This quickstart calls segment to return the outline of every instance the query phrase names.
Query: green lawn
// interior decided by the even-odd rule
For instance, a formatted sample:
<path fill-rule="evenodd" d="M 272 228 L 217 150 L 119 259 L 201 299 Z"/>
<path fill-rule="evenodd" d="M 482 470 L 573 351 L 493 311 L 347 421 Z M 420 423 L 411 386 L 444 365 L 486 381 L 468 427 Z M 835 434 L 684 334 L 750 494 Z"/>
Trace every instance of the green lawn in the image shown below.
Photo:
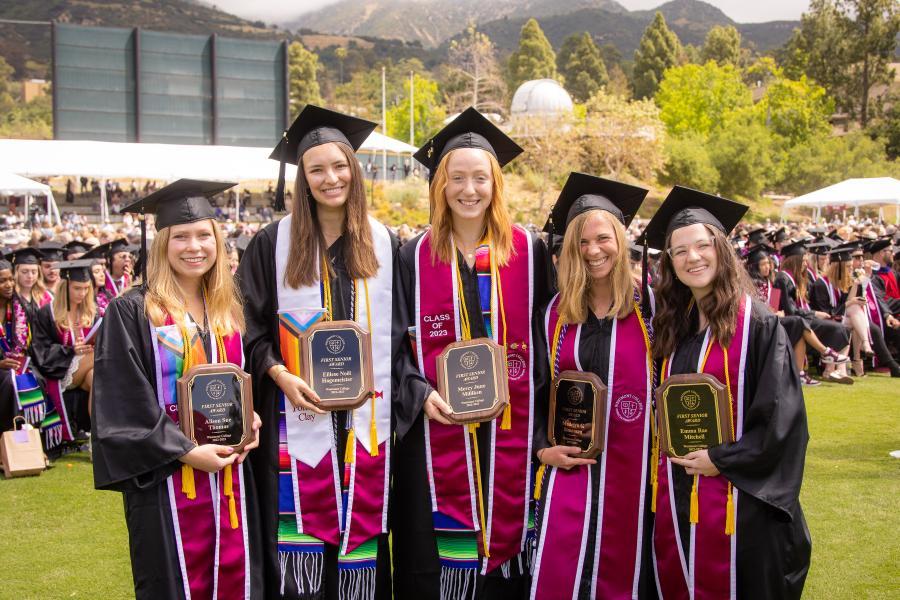
<path fill-rule="evenodd" d="M 878 375 L 871 375 L 848 387 L 831 384 L 806 389 L 811 435 L 802 499 L 813 540 L 813 561 L 804 597 L 818 599 L 899 598 L 900 590 L 900 460 L 889 457 L 888 452 L 900 448 L 900 383 Z M 90 464 L 84 455 L 71 455 L 57 462 L 55 468 L 39 477 L 0 481 L 0 571 L 0 598 L 30 599 L 81 598 L 125 598 L 131 596 L 131 578 L 121 499 L 117 493 L 92 491 Z"/>

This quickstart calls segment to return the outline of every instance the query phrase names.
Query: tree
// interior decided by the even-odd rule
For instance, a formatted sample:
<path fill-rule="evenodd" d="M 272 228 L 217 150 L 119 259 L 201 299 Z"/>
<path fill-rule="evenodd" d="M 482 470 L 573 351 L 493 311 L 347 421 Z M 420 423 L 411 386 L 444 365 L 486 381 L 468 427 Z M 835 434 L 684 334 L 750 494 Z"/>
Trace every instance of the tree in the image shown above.
<path fill-rule="evenodd" d="M 0 55 L 0 115 L 12 110 L 16 104 L 12 97 L 11 90 L 12 76 L 14 72 L 14 68 L 6 62 L 7 61 Z"/>
<path fill-rule="evenodd" d="M 608 74 L 599 50 L 589 34 L 586 32 L 582 34 L 573 34 L 565 39 L 557 57 L 558 70 L 565 80 L 565 86 L 577 102 L 585 102 L 596 92 L 607 84 L 609 80 Z"/>
<path fill-rule="evenodd" d="M 834 113 L 834 102 L 826 93 L 825 89 L 810 80 L 803 74 L 798 81 L 782 77 L 777 79 L 769 85 L 763 98 L 754 106 L 763 121 L 773 132 L 786 140 L 788 146 L 806 142 L 812 138 L 829 135 L 831 127 L 829 118 Z"/>
<path fill-rule="evenodd" d="M 850 74 L 850 96 L 856 98 L 856 113 L 862 126 L 867 127 L 869 119 L 869 98 L 872 87 L 879 84 L 889 84 L 893 79 L 893 71 L 890 67 L 900 30 L 900 4 L 895 0 L 840 0 L 840 6 L 846 17 L 843 21 L 849 44 Z M 855 20 L 849 15 L 855 15 Z"/>
<path fill-rule="evenodd" d="M 779 187 L 780 191 L 801 194 L 850 178 L 883 176 L 887 173 L 896 173 L 900 168 L 900 161 L 887 161 L 884 144 L 860 132 L 854 132 L 847 135 L 818 138 L 792 148 L 787 155 Z"/>
<path fill-rule="evenodd" d="M 884 142 L 886 151 L 888 158 L 895 160 L 900 159 L 900 94 L 896 94 L 892 97 L 890 106 L 880 117 L 871 129 L 872 134 Z"/>
<path fill-rule="evenodd" d="M 556 59 L 553 49 L 537 21 L 533 17 L 526 22 L 521 31 L 518 49 L 511 54 L 508 61 L 509 89 L 515 89 L 525 81 L 547 78 L 555 79 L 557 75 Z"/>
<path fill-rule="evenodd" d="M 348 56 L 348 52 L 347 47 L 341 46 L 335 49 L 335 55 L 339 62 L 339 84 L 343 84 L 344 62 Z"/>
<path fill-rule="evenodd" d="M 322 104 L 319 85 L 317 79 L 320 68 L 317 55 L 303 47 L 300 42 L 296 41 L 289 44 L 289 61 L 288 72 L 291 110 L 292 114 L 297 114 L 308 104 Z"/>
<path fill-rule="evenodd" d="M 741 35 L 734 26 L 715 26 L 710 29 L 706 36 L 701 52 L 701 59 L 704 63 L 711 60 L 721 65 L 729 64 L 738 66 L 741 58 Z"/>
<path fill-rule="evenodd" d="M 659 174 L 659 182 L 665 185 L 682 185 L 701 190 L 714 191 L 718 189 L 719 181 L 719 174 L 713 163 L 703 138 L 695 134 L 688 133 L 682 136 L 669 136 L 666 141 L 665 148 L 665 163 Z"/>
<path fill-rule="evenodd" d="M 652 22 L 645 30 L 635 53 L 632 84 L 635 98 L 645 98 L 654 96 L 665 71 L 677 64 L 680 51 L 680 43 L 676 34 L 669 29 L 662 14 L 657 12 Z"/>
<path fill-rule="evenodd" d="M 711 60 L 703 65 L 688 64 L 667 70 L 656 95 L 656 101 L 660 108 L 660 116 L 670 134 L 679 135 L 690 133 L 706 136 L 721 123 L 728 113 L 752 105 L 751 92 L 745 86 L 737 69 L 731 65 L 719 66 Z"/>
<path fill-rule="evenodd" d="M 748 110 L 726 116 L 723 124 L 711 135 L 708 146 L 712 162 L 719 174 L 719 192 L 726 197 L 743 196 L 755 199 L 761 192 L 776 176 L 776 165 L 772 157 L 772 141 L 770 133 Z"/>
<path fill-rule="evenodd" d="M 446 116 L 443 106 L 437 82 L 425 76 L 415 73 L 413 79 L 413 116 L 415 127 L 414 145 L 420 146 L 428 139 L 430 134 L 439 129 Z M 409 134 L 410 103 L 409 86 L 408 80 L 405 87 L 405 96 L 401 102 L 387 111 L 387 125 L 388 135 L 397 139 L 406 140 Z"/>
<path fill-rule="evenodd" d="M 470 105 L 481 111 L 506 112 L 506 85 L 501 75 L 494 45 L 486 34 L 477 31 L 474 23 L 470 23 L 463 38 L 451 41 L 448 53 L 448 67 L 444 84 L 449 110 L 456 111 Z"/>

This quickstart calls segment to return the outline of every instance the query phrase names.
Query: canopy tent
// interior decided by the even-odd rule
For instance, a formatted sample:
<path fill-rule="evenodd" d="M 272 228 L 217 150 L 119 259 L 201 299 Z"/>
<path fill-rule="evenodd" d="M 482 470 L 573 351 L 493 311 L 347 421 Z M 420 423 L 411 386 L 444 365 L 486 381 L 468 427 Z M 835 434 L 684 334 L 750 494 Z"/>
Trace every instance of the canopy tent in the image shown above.
<path fill-rule="evenodd" d="M 874 205 L 880 206 L 891 205 L 896 207 L 898 222 L 900 222 L 900 180 L 890 177 L 881 177 L 877 178 L 854 178 L 823 188 L 787 201 L 784 205 L 784 212 L 791 208 L 804 207 L 814 208 L 814 218 L 818 220 L 822 208 L 832 206 L 854 207 L 858 213 L 859 206 Z"/>
<path fill-rule="evenodd" d="M 260 180 L 277 180 L 279 163 L 268 158 L 272 149 L 252 147 L 103 142 L 98 141 L 40 140 L 22 140 L 0 139 L 0 164 L 8 171 L 27 176 L 85 176 L 102 180 L 132 178 L 164 181 L 168 182 L 183 178 L 241 182 Z M 373 131 L 359 151 L 398 154 L 411 154 L 416 151 L 415 147 Z M 105 185 L 101 185 L 101 219 L 108 216 L 105 194 Z M 287 164 L 286 179 L 293 182 L 296 172 L 296 166 Z"/>
<path fill-rule="evenodd" d="M 60 216 L 50 186 L 12 173 L 0 172 L 0 196 L 25 196 L 25 209 L 26 221 L 30 210 L 30 204 L 35 196 L 40 196 L 46 198 L 46 207 L 47 215 L 54 215 L 58 224 L 60 221 Z"/>

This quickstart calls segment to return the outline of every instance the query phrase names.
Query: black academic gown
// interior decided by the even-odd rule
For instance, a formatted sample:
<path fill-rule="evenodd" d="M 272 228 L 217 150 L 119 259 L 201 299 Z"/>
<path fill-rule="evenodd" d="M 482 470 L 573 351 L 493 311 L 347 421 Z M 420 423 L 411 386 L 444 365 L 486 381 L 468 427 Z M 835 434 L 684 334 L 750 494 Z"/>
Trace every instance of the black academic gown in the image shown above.
<path fill-rule="evenodd" d="M 737 598 L 789 599 L 800 598 L 810 562 L 811 539 L 799 501 L 807 445 L 809 436 L 802 389 L 785 332 L 774 315 L 755 301 L 750 324 L 743 399 L 744 423 L 741 441 L 709 448 L 709 457 L 719 470 L 740 492 L 737 522 Z M 692 479 L 683 468 L 673 465 L 674 495 L 683 546 L 687 555 L 690 544 L 689 508 Z M 706 330 L 679 341 L 671 366 L 671 374 L 696 373 Z M 694 310 L 691 317 L 695 325 L 697 317 Z"/>
<path fill-rule="evenodd" d="M 95 352 L 95 375 L 93 385 L 93 428 L 91 433 L 94 482 L 96 489 L 123 492 L 126 525 L 129 533 L 130 554 L 136 597 L 149 600 L 184 598 L 184 584 L 182 578 L 166 479 L 182 466 L 179 458 L 195 447 L 178 426 L 159 406 L 156 390 L 156 376 L 153 343 L 144 309 L 145 288 L 133 288 L 109 305 L 99 332 Z M 260 552 L 258 510 L 253 484 L 253 471 L 246 461 L 243 470 L 250 563 L 251 598 L 262 598 L 263 585 Z"/>
<path fill-rule="evenodd" d="M 790 344 L 793 348 L 801 339 L 806 330 L 806 326 L 803 320 L 800 316 L 794 315 L 791 316 L 786 315 L 778 317 L 788 336 Z M 757 277 L 752 277 L 757 292 L 756 299 L 771 309 L 767 295 L 768 286 L 772 285 L 768 280 L 764 280 Z"/>
<path fill-rule="evenodd" d="M 13 429 L 13 419 L 19 414 L 14 382 L 13 378 L 15 374 L 9 369 L 0 369 L 0 432 Z M 10 302 L 15 303 L 20 303 L 18 296 L 14 296 Z M 0 349 L 0 359 L 6 358 L 6 352 Z M 14 305 L 12 314 L 15 315 Z M 4 322 L 0 327 L 6 326 Z"/>
<path fill-rule="evenodd" d="M 841 351 L 849 344 L 850 338 L 849 332 L 844 326 L 837 322 L 816 317 L 813 310 L 801 308 L 797 295 L 797 289 L 788 276 L 783 272 L 778 272 L 773 283 L 774 287 L 781 290 L 780 308 L 786 316 L 799 316 L 803 321 L 805 326 L 813 331 L 824 345 L 837 351 Z"/>
<path fill-rule="evenodd" d="M 260 447 L 250 457 L 253 463 L 259 500 L 267 598 L 281 598 L 280 591 L 281 570 L 277 550 L 279 449 L 278 444 L 278 395 L 280 391 L 266 372 L 274 365 L 282 363 L 278 340 L 278 304 L 275 269 L 275 252 L 279 222 L 274 222 L 263 229 L 252 239 L 241 260 L 237 275 L 244 301 L 246 328 L 244 343 L 247 366 L 253 376 L 255 409 L 264 423 L 260 433 Z M 328 248 L 328 257 L 335 276 L 331 280 L 333 320 L 349 319 L 352 314 L 353 281 L 348 274 L 344 263 L 345 242 L 342 236 Z M 390 548 L 387 534 L 378 537 L 376 599 L 391 598 Z M 338 548 L 325 543 L 325 565 L 323 579 L 324 599 L 338 600 Z M 336 411 L 332 415 L 338 449 L 346 445 L 348 411 Z M 404 338 L 406 330 L 395 326 L 392 331 L 395 349 Z M 344 471 L 343 454 L 342 450 L 337 454 L 339 474 Z M 390 233 L 395 258 L 398 245 L 397 237 Z M 292 597 L 286 587 L 285 597 Z M 291 578 L 286 578 L 288 588 Z"/>
<path fill-rule="evenodd" d="M 420 372 L 410 344 L 407 339 L 400 359 L 394 363 L 397 392 L 395 397 L 396 443 L 391 510 L 394 560 L 394 590 L 396 599 L 425 600 L 438 599 L 440 595 L 440 565 L 432 519 L 431 501 L 426 468 L 424 431 L 424 401 L 433 389 Z M 404 333 L 407 327 L 415 326 L 415 291 L 416 287 L 415 256 L 419 236 L 403 245 L 400 251 L 399 264 L 402 292 L 397 302 Z M 484 576 L 478 576 L 476 598 L 499 600 L 528 597 L 531 580 L 530 574 L 503 578 L 499 568 Z M 464 257 L 458 253 L 465 302 L 469 315 L 480 315 L 470 321 L 472 339 L 485 336 L 476 272 L 466 264 Z M 534 306 L 539 307 L 547 303 L 551 290 L 547 272 L 548 255 L 544 242 L 531 235 L 534 276 Z M 547 384 L 546 346 L 537 342 L 542 326 L 539 318 L 533 318 L 533 363 L 536 367 L 534 381 L 537 400 L 538 386 Z M 489 466 L 486 451 L 490 446 L 490 428 L 482 427 L 477 430 L 483 484 L 490 481 Z M 547 436 L 535 429 L 534 440 Z"/>

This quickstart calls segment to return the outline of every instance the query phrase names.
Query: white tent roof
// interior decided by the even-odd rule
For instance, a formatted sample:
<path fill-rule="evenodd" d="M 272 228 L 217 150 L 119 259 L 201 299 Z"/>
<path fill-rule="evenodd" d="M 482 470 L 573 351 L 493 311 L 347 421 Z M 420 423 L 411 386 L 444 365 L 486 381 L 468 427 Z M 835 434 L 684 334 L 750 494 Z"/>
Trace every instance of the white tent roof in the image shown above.
<path fill-rule="evenodd" d="M 272 149 L 251 147 L 126 143 L 91 141 L 31 140 L 0 139 L 0 163 L 5 170 L 27 176 L 82 176 L 113 179 L 132 178 L 172 181 L 183 177 L 219 181 L 275 180 L 278 176 L 279 163 L 268 158 Z M 413 153 L 417 148 L 374 131 L 359 149 L 363 152 Z M 285 176 L 289 181 L 294 179 L 296 167 L 288 163 Z"/>
<path fill-rule="evenodd" d="M 0 172 L 0 195 L 42 195 L 47 196 L 50 192 L 50 187 L 45 184 L 11 173 Z"/>
<path fill-rule="evenodd" d="M 784 205 L 785 209 L 795 207 L 853 206 L 874 205 L 900 205 L 900 180 L 888 176 L 878 178 L 861 178 L 849 179 L 844 181 L 789 200 Z"/>

